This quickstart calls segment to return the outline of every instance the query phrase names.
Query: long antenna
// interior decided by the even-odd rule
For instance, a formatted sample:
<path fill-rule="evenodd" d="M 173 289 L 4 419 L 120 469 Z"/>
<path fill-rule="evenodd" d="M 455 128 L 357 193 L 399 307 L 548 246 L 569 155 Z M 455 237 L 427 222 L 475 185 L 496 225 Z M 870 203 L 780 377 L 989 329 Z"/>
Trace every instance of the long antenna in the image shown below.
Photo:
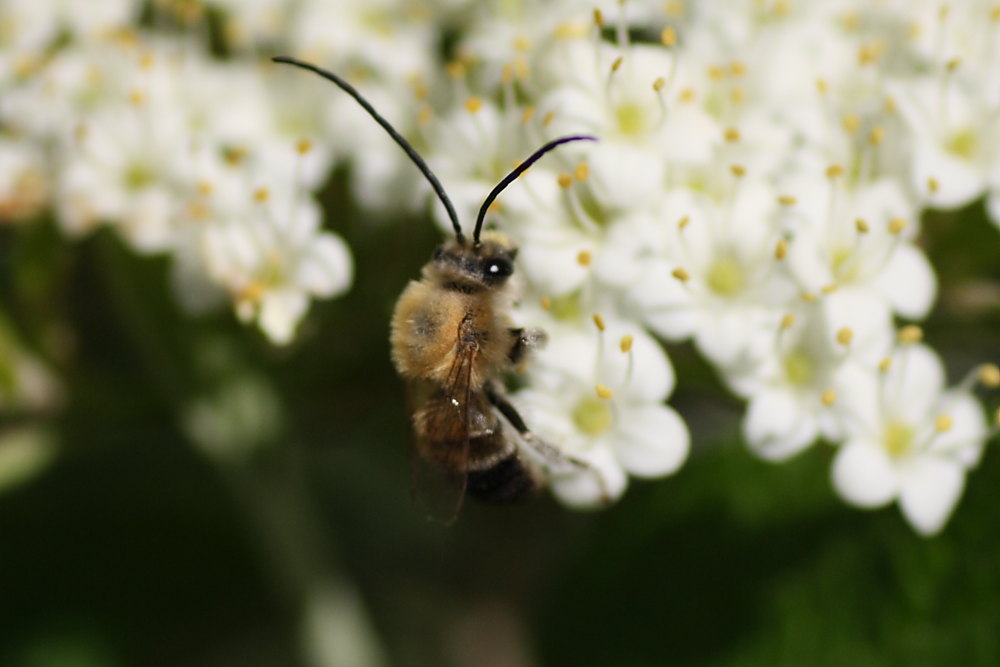
<path fill-rule="evenodd" d="M 455 209 L 440 182 L 423 159 L 402 135 L 382 116 L 375 109 L 353 86 L 339 76 L 312 64 L 286 56 L 272 57 L 273 62 L 293 65 L 313 72 L 335 84 L 354 99 L 392 138 L 403 150 L 430 183 L 436 194 L 445 207 L 449 218 L 455 231 L 457 241 L 461 244 L 465 245 L 465 238 L 462 232 Z"/>
<path fill-rule="evenodd" d="M 555 139 L 545 144 L 537 150 L 500 181 L 486 197 L 478 213 L 473 238 L 474 244 L 479 244 L 481 230 L 484 223 L 487 210 L 500 193 L 513 182 L 525 171 L 545 154 L 559 145 L 576 141 L 598 141 L 595 137 L 583 135 L 575 135 Z"/>

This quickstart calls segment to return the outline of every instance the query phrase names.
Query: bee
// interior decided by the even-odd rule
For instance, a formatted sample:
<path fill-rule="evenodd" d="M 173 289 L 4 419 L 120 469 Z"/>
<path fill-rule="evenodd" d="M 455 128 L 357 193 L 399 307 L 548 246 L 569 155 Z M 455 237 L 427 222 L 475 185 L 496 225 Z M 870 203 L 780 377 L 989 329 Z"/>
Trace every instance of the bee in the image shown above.
<path fill-rule="evenodd" d="M 418 279 L 409 283 L 396 303 L 391 324 L 391 357 L 398 372 L 409 384 L 415 445 L 414 473 L 416 486 L 432 516 L 449 521 L 454 519 L 466 494 L 487 501 L 506 503 L 533 497 L 546 484 L 542 468 L 593 468 L 535 437 L 506 395 L 503 378 L 534 349 L 546 343 L 545 331 L 512 327 L 507 314 L 516 299 L 511 281 L 517 249 L 499 234 L 482 232 L 487 211 L 500 193 L 545 154 L 564 143 L 597 140 L 588 136 L 568 136 L 549 141 L 521 162 L 490 191 L 479 210 L 471 240 L 464 235 L 452 202 L 424 160 L 354 87 L 335 74 L 308 63 L 284 56 L 272 60 L 309 70 L 334 83 L 354 99 L 385 130 L 421 171 L 446 209 L 455 237 L 437 248 Z M 603 490 L 603 477 L 597 476 Z"/>

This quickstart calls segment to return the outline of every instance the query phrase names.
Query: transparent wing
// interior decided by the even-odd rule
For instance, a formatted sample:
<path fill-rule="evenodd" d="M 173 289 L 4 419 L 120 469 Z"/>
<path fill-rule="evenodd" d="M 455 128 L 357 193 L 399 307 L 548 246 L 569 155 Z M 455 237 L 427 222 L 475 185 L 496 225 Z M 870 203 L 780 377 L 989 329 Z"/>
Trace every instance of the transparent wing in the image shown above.
<path fill-rule="evenodd" d="M 412 476 L 415 494 L 431 518 L 447 524 L 455 521 L 465 496 L 469 461 L 471 425 L 474 397 L 471 385 L 473 367 L 477 354 L 477 346 L 460 345 L 445 382 L 441 384 L 426 382 L 413 387 L 415 448 L 411 458 Z"/>

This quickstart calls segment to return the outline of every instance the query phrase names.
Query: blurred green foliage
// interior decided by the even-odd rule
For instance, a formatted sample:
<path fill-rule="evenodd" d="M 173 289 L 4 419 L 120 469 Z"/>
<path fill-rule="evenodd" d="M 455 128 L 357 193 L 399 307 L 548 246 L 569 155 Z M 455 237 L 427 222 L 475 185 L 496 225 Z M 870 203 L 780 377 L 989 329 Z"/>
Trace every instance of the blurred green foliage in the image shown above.
<path fill-rule="evenodd" d="M 691 423 L 696 446 L 689 464 L 669 480 L 634 484 L 620 504 L 599 514 L 571 514 L 547 499 L 526 507 L 506 509 L 467 504 L 458 523 L 448 529 L 425 521 L 410 499 L 407 457 L 408 428 L 402 389 L 388 359 L 387 327 L 394 299 L 429 255 L 439 236 L 426 220 L 374 221 L 345 206 L 342 177 L 326 193 L 340 215 L 328 223 L 350 243 L 357 260 L 356 286 L 345 298 L 315 305 L 295 345 L 277 350 L 227 312 L 193 319 L 179 311 L 169 289 L 165 262 L 135 257 L 105 231 L 76 244 L 63 241 L 50 221 L 0 229 L 0 304 L 22 339 L 51 363 L 66 384 L 67 404 L 54 416 L 37 417 L 59 434 L 59 456 L 39 478 L 0 493 L 0 664 L 25 666 L 210 665 L 299 665 L 297 627 L 301 592 L 294 587 L 315 570 L 336 571 L 359 588 L 392 665 L 605 665 L 996 664 L 1000 659 L 1000 536 L 997 529 L 1000 458 L 991 450 L 973 475 L 955 516 L 941 536 L 927 541 L 914 535 L 894 508 L 863 513 L 840 504 L 828 485 L 829 448 L 815 448 L 786 466 L 756 461 L 738 441 L 739 407 L 687 345 L 670 349 L 681 380 L 673 403 Z M 942 300 L 926 327 L 928 339 L 947 357 L 953 381 L 975 363 L 1000 357 L 1000 236 L 975 207 L 958 215 L 931 215 L 925 242 L 942 282 Z M 272 382 L 284 416 L 273 440 L 235 463 L 219 463 L 191 445 L 180 417 L 192 400 L 213 395 L 226 380 L 248 374 Z"/>

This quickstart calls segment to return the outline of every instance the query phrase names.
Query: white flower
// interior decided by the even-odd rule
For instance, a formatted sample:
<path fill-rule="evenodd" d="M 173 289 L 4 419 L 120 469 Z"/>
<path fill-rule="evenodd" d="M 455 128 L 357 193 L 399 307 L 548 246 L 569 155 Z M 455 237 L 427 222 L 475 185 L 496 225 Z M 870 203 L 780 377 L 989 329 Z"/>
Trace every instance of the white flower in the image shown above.
<path fill-rule="evenodd" d="M 791 299 L 798 295 L 795 286 L 786 277 L 775 256 L 781 236 L 773 221 L 778 206 L 776 193 L 762 182 L 738 182 L 729 201 L 719 202 L 687 190 L 676 190 L 669 193 L 659 214 L 660 241 L 628 295 L 636 313 L 658 334 L 676 340 L 693 336 L 698 349 L 714 363 L 723 367 L 744 365 L 758 356 L 760 344 L 771 340 L 770 332 Z"/>
<path fill-rule="evenodd" d="M 42 152 L 35 143 L 7 139 L 0 137 L 0 222 L 25 220 L 40 212 L 48 203 L 51 186 Z"/>
<path fill-rule="evenodd" d="M 969 391 L 961 388 L 946 391 L 943 365 L 936 354 L 922 344 L 905 345 L 883 364 L 885 370 L 870 374 L 867 382 L 856 385 L 855 391 L 843 397 L 850 416 L 846 421 L 847 437 L 836 457 L 832 470 L 834 488 L 848 503 L 867 508 L 879 507 L 897 499 L 906 520 L 922 535 L 933 535 L 941 530 L 957 503 L 964 487 L 966 470 L 978 462 L 984 442 L 989 436 L 982 408 Z"/>
<path fill-rule="evenodd" d="M 575 506 L 592 506 L 619 497 L 627 484 L 626 473 L 641 477 L 658 477 L 674 473 L 687 457 L 690 439 L 685 423 L 674 410 L 663 404 L 674 386 L 673 371 L 663 350 L 639 328 L 616 324 L 599 330 L 565 332 L 554 338 L 532 363 L 529 388 L 518 392 L 513 398 L 529 426 L 541 438 L 567 455 L 587 463 L 593 470 L 556 471 L 552 480 L 554 493 L 565 503 Z"/>
<path fill-rule="evenodd" d="M 839 397 L 853 393 L 860 371 L 854 347 L 867 345 L 852 327 L 841 326 L 839 336 L 831 333 L 830 320 L 841 314 L 821 303 L 804 303 L 774 325 L 771 350 L 754 364 L 730 371 L 725 378 L 731 388 L 749 401 L 743 424 L 744 436 L 753 452 L 767 460 L 783 461 L 799 453 L 821 436 L 829 440 L 838 440 L 842 434 L 841 420 L 837 408 Z M 848 312 L 865 326 L 870 318 L 877 321 L 881 313 L 864 310 L 864 303 L 857 308 L 847 308 Z M 885 339 L 876 335 L 872 345 L 885 350 Z M 885 318 L 876 329 L 883 331 L 889 330 L 889 321 Z"/>
<path fill-rule="evenodd" d="M 351 282 L 352 262 L 348 249 L 339 236 L 319 230 L 320 212 L 314 201 L 292 193 L 259 189 L 255 192 L 256 206 L 248 217 L 220 221 L 204 230 L 200 246 L 209 276 L 228 290 L 234 299 L 237 315 L 244 321 L 254 320 L 265 334 L 278 345 L 290 342 L 308 306 L 309 297 L 327 297 L 344 292 Z"/>

